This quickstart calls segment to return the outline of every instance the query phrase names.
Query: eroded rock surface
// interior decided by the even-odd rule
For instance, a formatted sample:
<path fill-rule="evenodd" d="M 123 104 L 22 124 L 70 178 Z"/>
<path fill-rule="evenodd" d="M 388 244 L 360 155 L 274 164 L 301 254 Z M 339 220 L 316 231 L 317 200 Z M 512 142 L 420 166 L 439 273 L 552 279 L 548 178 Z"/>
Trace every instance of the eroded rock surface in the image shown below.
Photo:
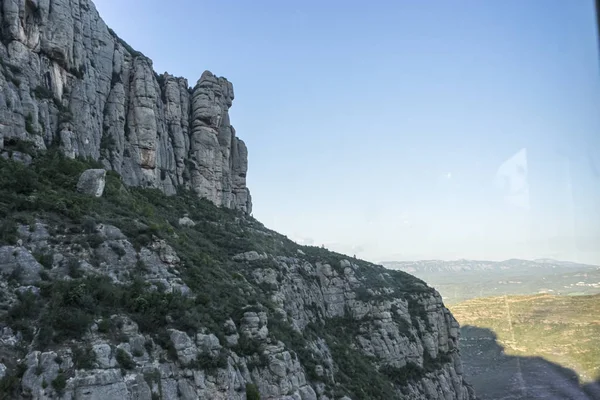
<path fill-rule="evenodd" d="M 6 143 L 16 140 L 29 142 L 43 150 L 55 142 L 71 159 L 78 156 L 101 161 L 105 168 L 119 172 L 127 185 L 157 188 L 174 195 L 178 186 L 189 188 L 218 205 L 251 212 L 251 196 L 246 186 L 247 160 L 248 153 L 244 142 L 238 139 L 229 119 L 228 111 L 234 98 L 233 85 L 225 79 L 205 71 L 192 89 L 186 79 L 175 77 L 166 73 L 159 75 L 153 71 L 152 61 L 133 49 L 105 25 L 91 0 L 1 0 L 0 5 L 0 61 L 0 151 Z"/>
<path fill-rule="evenodd" d="M 438 400 L 474 400 L 473 390 L 465 381 L 458 347 L 459 333 L 458 325 L 436 292 L 411 276 L 343 259 L 329 262 L 249 251 L 231 257 L 240 279 L 266 292 L 268 305 L 248 304 L 226 318 L 221 327 L 209 326 L 191 329 L 164 328 L 171 316 L 162 323 L 163 337 L 151 326 L 141 329 L 129 315 L 117 314 L 96 319 L 80 339 L 61 342 L 49 349 L 35 350 L 28 341 L 39 344 L 47 332 L 37 327 L 38 337 L 31 340 L 5 325 L 0 333 L 0 354 L 13 354 L 8 365 L 0 366 L 0 375 L 23 368 L 18 398 L 103 399 L 246 399 L 246 385 L 254 385 L 263 398 L 286 400 L 330 400 L 349 397 L 353 381 L 375 373 L 387 380 L 388 390 L 383 396 L 368 386 L 368 380 L 357 385 L 371 398 Z M 69 281 L 75 276 L 90 276 L 95 283 L 107 278 L 116 285 L 132 285 L 135 280 L 147 282 L 149 291 L 164 293 L 162 303 L 173 296 L 202 301 L 202 293 L 193 293 L 182 278 L 185 267 L 180 257 L 164 239 L 155 238 L 138 248 L 116 226 L 86 222 L 84 232 L 61 231 L 41 221 L 34 221 L 28 226 L 18 226 L 20 246 L 0 246 L 0 272 L 11 278 L 0 285 L 3 311 L 24 300 L 23 294 L 40 298 L 44 285 L 41 274 L 47 282 Z M 144 314 L 156 312 L 146 303 L 151 297 L 135 298 L 134 310 L 141 306 Z M 68 291 L 68 300 L 85 291 L 85 285 L 78 284 Z M 27 348 L 24 357 L 15 355 Z"/>

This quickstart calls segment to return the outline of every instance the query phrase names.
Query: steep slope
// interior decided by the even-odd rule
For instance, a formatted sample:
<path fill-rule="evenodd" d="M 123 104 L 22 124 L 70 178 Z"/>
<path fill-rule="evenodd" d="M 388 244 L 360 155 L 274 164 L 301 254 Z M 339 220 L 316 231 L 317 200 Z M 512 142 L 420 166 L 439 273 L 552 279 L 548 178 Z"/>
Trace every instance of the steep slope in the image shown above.
<path fill-rule="evenodd" d="M 13 139 L 30 141 L 41 150 L 55 143 L 70 157 L 88 157 L 101 161 L 104 166 L 120 173 L 127 185 L 157 188 L 168 194 L 175 194 L 177 186 L 184 186 L 218 205 L 251 212 L 251 198 L 246 186 L 247 150 L 244 142 L 237 138 L 228 115 L 234 96 L 232 84 L 205 71 L 193 88 L 188 87 L 187 80 L 166 74 L 158 75 L 152 70 L 152 61 L 130 47 L 105 25 L 90 0 L 0 0 L 0 149 Z"/>
<path fill-rule="evenodd" d="M 256 399 L 259 392 L 263 399 L 475 399 L 472 388 L 464 382 L 458 343 L 459 327 L 436 291 L 412 276 L 314 247 L 301 246 L 266 228 L 243 212 L 219 208 L 185 190 L 170 198 L 158 190 L 129 187 L 116 172 L 108 172 L 104 195 L 99 198 L 76 193 L 77 177 L 91 164 L 69 159 L 54 150 L 27 156 L 16 150 L 28 150 L 27 145 L 19 142 L 16 148 L 5 149 L 12 160 L 0 159 L 0 270 L 5 278 L 0 282 L 0 376 L 0 397 L 11 399 L 107 399 Z"/>

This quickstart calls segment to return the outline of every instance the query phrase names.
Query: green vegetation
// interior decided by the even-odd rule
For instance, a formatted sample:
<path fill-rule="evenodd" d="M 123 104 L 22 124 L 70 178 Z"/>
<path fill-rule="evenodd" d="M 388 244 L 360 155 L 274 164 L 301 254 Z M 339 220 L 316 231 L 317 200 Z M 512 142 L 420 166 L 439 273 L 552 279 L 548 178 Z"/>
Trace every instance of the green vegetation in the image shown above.
<path fill-rule="evenodd" d="M 134 368 L 136 364 L 135 363 L 129 354 L 124 350 L 120 348 L 118 348 L 116 352 L 116 359 L 118 363 L 121 367 L 125 369 L 130 370 Z"/>
<path fill-rule="evenodd" d="M 214 357 L 210 355 L 206 354 L 200 354 L 196 360 L 190 363 L 187 367 L 191 368 L 195 368 L 207 371 L 209 373 L 213 373 L 219 368 L 225 368 L 227 365 L 227 355 L 225 350 L 221 350 L 218 356 Z"/>
<path fill-rule="evenodd" d="M 600 295 L 571 297 L 567 296 L 535 295 L 531 296 L 506 296 L 474 299 L 448 307 L 462 326 L 468 325 L 491 330 L 498 336 L 498 341 L 504 348 L 507 355 L 526 357 L 540 357 L 573 370 L 578 374 L 581 380 L 589 382 L 600 378 L 600 366 L 598 362 L 600 356 Z"/>
<path fill-rule="evenodd" d="M 23 363 L 18 363 L 14 372 L 7 371 L 7 374 L 0 381 L 0 400 L 11 400 L 14 398 L 13 395 L 20 387 L 22 378 L 28 367 Z"/>
<path fill-rule="evenodd" d="M 363 321 L 353 320 L 348 310 L 345 317 L 310 324 L 302 335 L 278 314 L 268 293 L 275 287 L 262 287 L 254 283 L 252 271 L 257 268 L 279 269 L 279 265 L 270 259 L 251 262 L 233 262 L 232 255 L 248 251 L 296 257 L 300 248 L 310 262 L 328 263 L 337 274 L 346 274 L 339 261 L 349 257 L 317 247 L 300 246 L 283 236 L 268 230 L 256 220 L 238 211 L 220 208 L 188 191 L 181 190 L 177 196 L 167 196 L 157 190 L 125 187 L 116 173 L 108 172 L 103 196 L 98 198 L 81 195 L 75 191 L 78 177 L 85 169 L 100 166 L 93 161 L 67 159 L 53 149 L 42 154 L 34 153 L 31 167 L 0 158 L 0 244 L 17 242 L 17 224 L 31 224 L 37 219 L 45 220 L 54 231 L 50 234 L 77 233 L 88 249 L 98 248 L 104 241 L 96 232 L 97 223 L 116 225 L 137 249 L 161 238 L 174 248 L 181 260 L 179 272 L 196 297 L 150 289 L 142 275 L 146 268 L 141 260 L 131 270 L 131 283 L 125 285 L 115 284 L 108 278 L 84 276 L 77 259 L 67 260 L 65 264 L 71 279 L 59 281 L 46 280 L 40 283 L 40 296 L 23 292 L 19 301 L 7 314 L 6 323 L 23 333 L 25 340 L 34 341 L 33 326 L 41 327 L 34 344 L 37 349 L 43 350 L 66 340 L 79 339 L 86 333 L 94 321 L 100 319 L 97 330 L 117 343 L 128 339 L 119 337 L 117 324 L 109 319 L 112 314 L 126 314 L 136 322 L 143 333 L 151 334 L 156 343 L 167 350 L 171 359 L 177 356 L 165 329 L 174 328 L 193 334 L 204 328 L 218 336 L 224 344 L 224 323 L 229 317 L 238 322 L 246 311 L 266 311 L 269 315 L 269 332 L 274 339 L 283 341 L 304 364 L 310 380 L 324 380 L 331 385 L 330 377 L 318 377 L 314 368 L 320 363 L 308 344 L 318 337 L 325 339 L 336 362 L 334 396 L 348 395 L 356 399 L 394 399 L 397 393 L 390 376 L 401 386 L 417 376 L 409 367 L 399 371 L 377 368 L 376 360 L 356 350 L 356 336 Z M 392 271 L 358 260 L 352 260 L 360 266 L 353 273 L 372 291 L 360 291 L 359 296 L 362 301 L 379 301 L 400 296 L 415 299 L 422 294 L 429 295 L 431 290 L 425 283 L 403 272 Z M 255 367 L 265 367 L 269 362 L 258 343 L 241 337 L 235 351 L 253 358 Z M 203 356 L 192 362 L 194 366 L 211 371 L 227 365 L 227 350 L 223 350 L 217 357 Z M 87 348 L 76 349 L 75 362 L 82 369 L 95 364 Z M 117 360 L 123 369 L 133 368 L 136 364 L 124 350 L 117 350 Z M 419 303 L 411 300 L 411 312 L 427 322 Z M 178 220 L 186 214 L 196 222 L 196 226 L 179 226 Z M 441 358 L 424 366 L 425 371 L 438 369 L 446 360 Z M 50 254 L 41 253 L 36 256 L 48 268 L 52 266 Z M 122 248 L 114 246 L 113 250 L 120 256 L 125 255 Z M 278 276 L 279 283 L 286 277 Z"/>
<path fill-rule="evenodd" d="M 28 133 L 32 134 L 36 133 L 33 124 L 33 117 L 31 113 L 28 113 L 25 119 L 25 128 Z"/>
<path fill-rule="evenodd" d="M 35 154 L 35 147 L 33 142 L 23 140 L 15 138 L 8 139 L 4 139 L 4 149 L 10 153 L 15 151 L 23 153 L 31 154 Z"/>
<path fill-rule="evenodd" d="M 34 90 L 34 95 L 39 99 L 49 99 L 53 98 L 53 94 L 51 90 L 42 85 L 38 85 Z"/>
<path fill-rule="evenodd" d="M 56 391 L 60 393 L 61 392 L 65 389 L 67 381 L 66 375 L 62 372 L 59 372 L 59 373 L 56 378 L 52 381 L 52 386 Z"/>
<path fill-rule="evenodd" d="M 246 386 L 246 399 L 249 400 L 260 400 L 260 394 L 255 384 L 247 383 Z"/>
<path fill-rule="evenodd" d="M 96 354 L 90 345 L 84 347 L 77 346 L 72 349 L 73 359 L 75 366 L 79 369 L 93 369 L 96 361 Z"/>
<path fill-rule="evenodd" d="M 134 57 L 145 57 L 144 54 L 138 51 L 133 49 L 126 41 L 121 38 L 110 28 L 108 28 L 109 33 Z"/>

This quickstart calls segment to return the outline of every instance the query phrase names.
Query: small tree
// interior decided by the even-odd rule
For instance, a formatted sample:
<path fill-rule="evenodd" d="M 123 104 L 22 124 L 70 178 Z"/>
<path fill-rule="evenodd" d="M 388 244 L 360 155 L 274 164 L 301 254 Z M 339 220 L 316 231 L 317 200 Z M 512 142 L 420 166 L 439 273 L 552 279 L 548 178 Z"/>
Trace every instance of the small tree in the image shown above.
<path fill-rule="evenodd" d="M 257 385 L 255 385 L 251 383 L 247 383 L 246 386 L 246 399 L 249 400 L 260 400 L 260 394 L 256 386 Z"/>

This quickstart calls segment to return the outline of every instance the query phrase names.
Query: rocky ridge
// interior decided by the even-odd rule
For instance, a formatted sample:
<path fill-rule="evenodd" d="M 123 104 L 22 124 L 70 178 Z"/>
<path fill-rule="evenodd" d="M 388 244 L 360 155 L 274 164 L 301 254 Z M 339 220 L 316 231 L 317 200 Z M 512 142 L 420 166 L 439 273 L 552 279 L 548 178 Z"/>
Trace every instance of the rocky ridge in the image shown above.
<path fill-rule="evenodd" d="M 319 326 L 346 321 L 355 350 L 374 361 L 372 368 L 389 369 L 403 382 L 389 397 L 424 399 L 473 399 L 473 392 L 462 378 L 462 366 L 458 351 L 458 326 L 436 292 L 425 289 L 409 298 L 396 297 L 391 287 L 373 291 L 365 288 L 359 265 L 344 259 L 337 263 L 309 262 L 300 258 L 266 255 L 250 252 L 235 257 L 240 273 L 257 286 L 270 286 L 270 298 L 276 306 L 273 313 L 261 306 L 249 306 L 241 310 L 239 318 L 227 318 L 219 333 L 203 328 L 192 335 L 177 329 L 169 328 L 165 339 L 140 330 L 137 323 L 123 313 L 94 320 L 78 341 L 61 343 L 51 349 L 27 351 L 19 364 L 22 368 L 21 395 L 34 399 L 155 399 L 246 399 L 246 384 L 254 384 L 265 399 L 327 400 L 336 397 L 336 381 L 341 380 L 337 342 L 319 336 Z M 0 270 L 9 276 L 19 269 L 17 290 L 13 292 L 4 284 L 4 306 L 16 304 L 26 296 L 41 297 L 39 286 L 44 280 L 65 279 L 74 264 L 81 275 L 108 276 L 113 284 L 131 284 L 132 268 L 140 263 L 144 265 L 143 280 L 151 285 L 150 289 L 190 296 L 194 295 L 181 278 L 182 263 L 174 250 L 163 240 L 155 239 L 146 247 L 136 250 L 117 227 L 101 224 L 93 228 L 99 240 L 96 249 L 81 249 L 71 244 L 87 235 L 51 235 L 46 224 L 37 221 L 31 230 L 27 225 L 19 227 L 20 245 L 0 247 Z M 294 351 L 277 338 L 280 327 L 273 327 L 271 320 L 290 323 L 290 328 L 306 337 L 306 348 Z M 4 327 L 0 349 L 3 354 L 14 354 L 20 346 L 32 347 L 21 333 L 8 326 Z M 52 255 L 43 267 L 33 255 L 48 252 L 49 248 Z M 313 364 L 304 364 L 296 351 L 307 351 Z M 419 373 L 400 378 L 409 366 Z M 382 269 L 379 273 L 383 281 L 394 279 Z M 40 327 L 35 335 L 44 335 Z"/>
<path fill-rule="evenodd" d="M 412 399 L 474 400 L 473 389 L 464 381 L 458 345 L 458 325 L 436 291 L 412 276 L 314 247 L 300 246 L 251 218 L 251 198 L 246 186 L 247 150 L 230 123 L 228 112 L 234 98 L 232 84 L 206 71 L 192 89 L 184 78 L 154 74 L 151 60 L 130 47 L 104 24 L 90 0 L 0 0 L 0 353 L 0 398 L 21 399 L 283 399 L 287 400 Z"/>
<path fill-rule="evenodd" d="M 316 400 L 349 399 L 475 399 L 473 391 L 464 380 L 458 344 L 460 329 L 437 292 L 413 276 L 312 246 L 301 246 L 268 229 L 243 212 L 218 207 L 188 191 L 169 197 L 157 190 L 128 187 L 113 170 L 106 173 L 102 196 L 76 190 L 84 172 L 95 165 L 68 159 L 53 150 L 31 154 L 27 165 L 9 149 L 14 157 L 0 162 L 0 314 L 0 393 L 12 399 L 258 399 Z"/>
<path fill-rule="evenodd" d="M 234 98 L 233 86 L 230 82 L 205 71 L 194 87 L 189 87 L 186 79 L 175 77 L 166 73 L 159 75 L 154 72 L 151 60 L 133 49 L 105 25 L 91 0 L 0 0 L 0 151 L 6 144 L 19 140 L 33 143 L 39 150 L 56 145 L 68 156 L 100 160 L 104 167 L 118 172 L 127 185 L 157 188 L 168 194 L 175 194 L 178 187 L 185 187 L 221 206 L 251 212 L 251 196 L 246 186 L 247 148 L 230 123 L 228 111 Z"/>

